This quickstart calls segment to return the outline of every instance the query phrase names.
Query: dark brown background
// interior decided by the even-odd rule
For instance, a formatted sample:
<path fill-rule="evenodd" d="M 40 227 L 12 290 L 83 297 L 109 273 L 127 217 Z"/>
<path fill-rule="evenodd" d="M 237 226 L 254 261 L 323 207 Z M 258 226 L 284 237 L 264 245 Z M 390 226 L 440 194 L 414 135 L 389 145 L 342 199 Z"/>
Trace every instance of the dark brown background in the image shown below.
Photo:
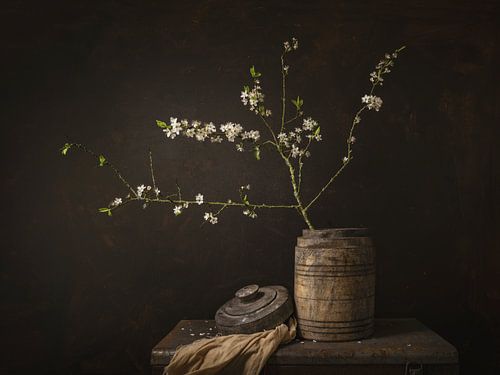
<path fill-rule="evenodd" d="M 200 226 L 203 209 L 196 207 L 175 219 L 169 207 L 128 207 L 110 219 L 95 210 L 125 191 L 114 177 L 82 153 L 61 158 L 57 149 L 68 139 L 83 142 L 114 160 L 134 184 L 148 183 L 147 148 L 155 153 L 161 189 L 173 191 L 176 178 L 189 196 L 201 191 L 208 198 L 237 198 L 236 187 L 251 182 L 255 201 L 291 201 L 284 166 L 273 156 L 265 153 L 260 163 L 225 146 L 166 140 L 153 121 L 173 115 L 217 122 L 235 120 L 253 128 L 259 122 L 239 104 L 239 90 L 248 80 L 248 67 L 254 63 L 263 74 L 263 84 L 271 103 L 278 102 L 280 42 L 293 35 L 301 40 L 301 50 L 291 58 L 290 94 L 304 97 L 306 111 L 321 123 L 325 141 L 315 147 L 306 170 L 306 196 L 311 196 L 340 161 L 349 119 L 368 86 L 368 74 L 383 53 L 406 43 L 408 47 L 381 92 L 385 104 L 380 114 L 368 113 L 358 132 L 355 161 L 311 213 L 317 227 L 367 225 L 373 229 L 378 248 L 377 316 L 382 317 L 416 317 L 459 347 L 464 373 L 485 374 L 499 372 L 500 298 L 498 207 L 499 10 L 497 2 L 420 0 L 404 6 L 400 1 L 144 1 L 77 1 L 10 1 L 2 5 L 2 212 L 1 305 L 2 358 L 0 368 L 5 373 L 148 373 L 149 350 L 181 318 L 211 318 L 218 306 L 230 297 L 234 290 L 250 282 L 282 284 L 292 288 L 294 242 L 304 225 L 294 212 L 262 212 L 258 220 L 248 221 L 238 210 L 225 212 L 218 226 Z"/>

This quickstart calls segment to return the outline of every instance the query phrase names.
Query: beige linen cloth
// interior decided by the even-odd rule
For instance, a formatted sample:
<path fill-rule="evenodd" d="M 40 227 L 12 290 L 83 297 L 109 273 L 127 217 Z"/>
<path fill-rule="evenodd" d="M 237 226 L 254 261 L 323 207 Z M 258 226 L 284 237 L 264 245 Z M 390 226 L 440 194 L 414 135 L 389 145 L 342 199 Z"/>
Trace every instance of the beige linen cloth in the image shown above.
<path fill-rule="evenodd" d="M 216 337 L 211 339 L 202 339 L 185 346 L 180 346 L 177 350 L 170 363 L 165 369 L 163 375 L 209 375 L 213 374 L 240 375 L 258 375 L 268 359 L 281 344 L 285 344 L 293 340 L 296 335 L 296 318 L 290 317 L 288 325 L 283 324 L 271 330 L 250 334 L 236 334 Z"/>

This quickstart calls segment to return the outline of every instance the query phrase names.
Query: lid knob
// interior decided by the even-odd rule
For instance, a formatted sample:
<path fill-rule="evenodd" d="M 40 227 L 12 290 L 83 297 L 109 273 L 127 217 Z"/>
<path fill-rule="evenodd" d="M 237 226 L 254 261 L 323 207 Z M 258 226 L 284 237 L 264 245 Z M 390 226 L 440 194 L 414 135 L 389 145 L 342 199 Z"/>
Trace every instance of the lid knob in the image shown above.
<path fill-rule="evenodd" d="M 255 284 L 254 284 L 243 287 L 237 291 L 236 290 L 235 296 L 242 302 L 247 302 L 253 300 L 258 294 L 259 290 L 259 286 Z"/>

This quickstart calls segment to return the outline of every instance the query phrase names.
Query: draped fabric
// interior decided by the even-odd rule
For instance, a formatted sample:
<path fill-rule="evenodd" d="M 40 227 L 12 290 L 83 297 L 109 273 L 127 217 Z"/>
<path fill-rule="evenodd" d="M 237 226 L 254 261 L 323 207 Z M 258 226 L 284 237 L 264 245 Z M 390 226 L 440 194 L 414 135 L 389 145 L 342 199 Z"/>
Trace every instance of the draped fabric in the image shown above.
<path fill-rule="evenodd" d="M 293 340 L 296 335 L 296 319 L 292 316 L 286 324 L 282 324 L 275 329 L 251 334 L 236 334 L 198 340 L 188 345 L 178 347 L 170 363 L 165 369 L 163 375 L 209 375 L 213 374 L 232 375 L 236 374 L 249 375 L 258 375 L 269 358 L 281 344 L 285 344 Z"/>

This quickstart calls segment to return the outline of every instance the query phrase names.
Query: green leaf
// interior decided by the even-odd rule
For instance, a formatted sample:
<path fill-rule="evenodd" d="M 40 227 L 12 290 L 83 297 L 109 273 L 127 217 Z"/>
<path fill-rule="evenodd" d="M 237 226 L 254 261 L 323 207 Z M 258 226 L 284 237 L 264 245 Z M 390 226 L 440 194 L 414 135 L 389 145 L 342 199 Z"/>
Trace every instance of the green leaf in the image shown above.
<path fill-rule="evenodd" d="M 112 216 L 112 213 L 110 208 L 105 207 L 103 208 L 99 208 L 99 212 L 104 213 L 105 213 L 109 216 Z"/>
<path fill-rule="evenodd" d="M 99 155 L 99 167 L 101 167 L 105 165 L 106 163 L 106 159 L 103 155 Z"/>
<path fill-rule="evenodd" d="M 253 152 L 256 159 L 256 160 L 260 160 L 261 159 L 260 154 L 260 148 L 259 146 L 255 146 Z"/>
<path fill-rule="evenodd" d="M 243 203 L 245 204 L 249 204 L 248 197 L 246 194 L 243 196 Z"/>
<path fill-rule="evenodd" d="M 66 156 L 68 151 L 72 146 L 72 144 L 66 143 L 65 144 L 60 150 L 62 155 Z"/>
<path fill-rule="evenodd" d="M 303 99 L 301 99 L 298 95 L 297 99 L 292 99 L 291 102 L 293 103 L 297 110 L 300 110 L 303 104 Z"/>
<path fill-rule="evenodd" d="M 249 92 L 250 91 L 250 87 L 249 86 L 245 86 L 243 87 L 244 91 L 245 92 Z"/>
<path fill-rule="evenodd" d="M 168 126 L 165 122 L 160 120 L 156 120 L 156 122 L 157 126 L 163 129 L 167 128 Z"/>
<path fill-rule="evenodd" d="M 257 78 L 261 76 L 261 73 L 260 73 L 256 71 L 254 66 L 253 65 L 250 69 L 250 73 L 252 77 L 253 78 Z"/>
<path fill-rule="evenodd" d="M 318 126 L 315 131 L 314 134 L 316 136 L 320 134 L 320 128 L 322 127 Z"/>

